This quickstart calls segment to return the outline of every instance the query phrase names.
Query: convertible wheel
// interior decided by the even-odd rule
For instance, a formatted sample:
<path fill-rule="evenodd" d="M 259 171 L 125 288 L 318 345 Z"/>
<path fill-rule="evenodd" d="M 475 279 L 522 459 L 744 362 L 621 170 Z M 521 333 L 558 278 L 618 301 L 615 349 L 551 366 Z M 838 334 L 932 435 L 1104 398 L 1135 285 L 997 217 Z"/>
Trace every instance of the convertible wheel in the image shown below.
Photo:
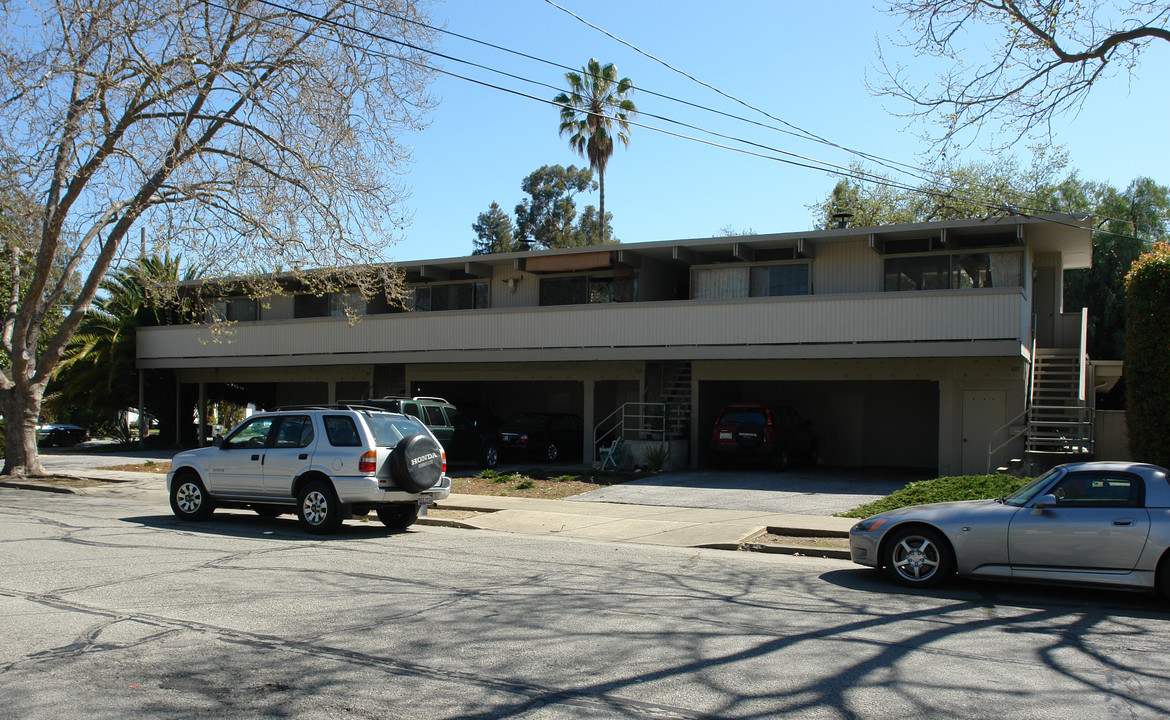
<path fill-rule="evenodd" d="M 911 587 L 933 587 L 947 580 L 954 570 L 949 547 L 944 537 L 936 531 L 928 528 L 908 528 L 894 533 L 886 542 L 883 565 L 893 578 L 901 584 Z"/>
<path fill-rule="evenodd" d="M 394 532 L 400 532 L 405 530 L 418 519 L 419 505 L 411 503 L 403 503 L 397 505 L 378 507 L 377 512 L 378 519 L 389 529 Z"/>
<path fill-rule="evenodd" d="M 319 479 L 306 484 L 299 494 L 298 501 L 298 516 L 301 523 L 309 532 L 316 534 L 324 534 L 333 532 L 339 528 L 342 521 L 336 496 L 330 484 Z"/>
<path fill-rule="evenodd" d="M 1170 553 L 1166 553 L 1163 557 L 1157 569 L 1155 581 L 1155 591 L 1160 600 L 1165 603 L 1170 603 Z"/>
<path fill-rule="evenodd" d="M 173 479 L 170 497 L 170 503 L 174 514 L 181 520 L 194 521 L 201 521 L 209 517 L 214 509 L 214 505 L 197 475 L 189 472 Z"/>

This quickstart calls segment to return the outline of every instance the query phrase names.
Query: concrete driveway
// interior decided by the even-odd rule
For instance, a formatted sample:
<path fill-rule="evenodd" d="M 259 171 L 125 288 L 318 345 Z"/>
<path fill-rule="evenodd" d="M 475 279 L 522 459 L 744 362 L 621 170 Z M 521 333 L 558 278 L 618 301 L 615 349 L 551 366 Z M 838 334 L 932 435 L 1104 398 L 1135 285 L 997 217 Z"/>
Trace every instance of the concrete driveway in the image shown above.
<path fill-rule="evenodd" d="M 816 467 L 794 469 L 784 473 L 746 469 L 729 469 L 686 471 L 661 474 L 585 493 L 569 499 L 584 502 L 605 502 L 702 508 L 746 510 L 775 513 L 829 516 L 881 498 L 903 487 L 909 482 L 931 478 L 935 475 L 925 470 L 907 470 Z"/>

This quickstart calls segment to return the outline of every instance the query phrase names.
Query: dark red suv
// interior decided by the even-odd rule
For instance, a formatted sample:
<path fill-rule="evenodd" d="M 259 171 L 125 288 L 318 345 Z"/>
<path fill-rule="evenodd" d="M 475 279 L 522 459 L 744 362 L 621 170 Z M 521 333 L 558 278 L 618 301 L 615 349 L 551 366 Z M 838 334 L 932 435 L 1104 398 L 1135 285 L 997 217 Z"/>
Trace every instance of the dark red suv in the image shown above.
<path fill-rule="evenodd" d="M 711 449 L 717 459 L 741 457 L 763 460 L 783 470 L 797 462 L 815 463 L 817 456 L 817 441 L 808 421 L 804 419 L 791 407 L 744 403 L 726 405 L 721 410 L 711 433 Z"/>

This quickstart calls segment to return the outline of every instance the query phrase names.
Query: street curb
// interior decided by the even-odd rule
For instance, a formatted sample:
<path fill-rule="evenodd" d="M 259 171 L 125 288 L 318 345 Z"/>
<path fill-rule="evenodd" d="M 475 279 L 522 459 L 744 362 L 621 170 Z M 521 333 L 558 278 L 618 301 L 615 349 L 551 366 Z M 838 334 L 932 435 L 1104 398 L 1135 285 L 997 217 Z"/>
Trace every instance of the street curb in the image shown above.
<path fill-rule="evenodd" d="M 828 529 L 819 529 L 789 528 L 777 526 L 767 526 L 767 532 L 772 534 L 793 536 L 800 537 L 828 537 L 849 538 L 849 531 L 839 531 Z"/>
<path fill-rule="evenodd" d="M 740 549 L 750 552 L 791 555 L 796 556 L 817 557 L 850 560 L 851 556 L 849 549 L 833 548 L 821 548 L 810 546 L 788 545 L 770 545 L 747 542 L 740 544 Z"/>
<path fill-rule="evenodd" d="M 0 483 L 0 487 L 5 487 L 17 489 L 32 490 L 50 492 L 62 494 L 71 494 L 80 495 L 85 494 L 79 489 L 45 484 L 4 481 Z"/>
<path fill-rule="evenodd" d="M 455 528 L 459 529 L 476 530 L 481 529 L 475 526 L 465 523 L 459 520 L 443 518 L 419 517 L 414 524 L 421 525 Z"/>

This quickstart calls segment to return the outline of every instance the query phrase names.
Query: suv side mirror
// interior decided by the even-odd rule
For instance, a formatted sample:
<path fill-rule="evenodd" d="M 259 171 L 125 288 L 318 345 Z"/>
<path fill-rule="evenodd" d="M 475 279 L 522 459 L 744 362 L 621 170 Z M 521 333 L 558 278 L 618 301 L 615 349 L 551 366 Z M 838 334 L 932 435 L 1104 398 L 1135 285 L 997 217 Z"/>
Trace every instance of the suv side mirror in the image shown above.
<path fill-rule="evenodd" d="M 215 435 L 212 440 L 213 446 L 217 447 L 221 447 L 224 439 L 222 435 Z"/>
<path fill-rule="evenodd" d="M 1036 499 L 1033 505 L 1031 512 L 1032 515 L 1039 515 L 1043 514 L 1045 508 L 1055 507 L 1057 504 L 1057 498 L 1051 494 L 1045 494 Z"/>

